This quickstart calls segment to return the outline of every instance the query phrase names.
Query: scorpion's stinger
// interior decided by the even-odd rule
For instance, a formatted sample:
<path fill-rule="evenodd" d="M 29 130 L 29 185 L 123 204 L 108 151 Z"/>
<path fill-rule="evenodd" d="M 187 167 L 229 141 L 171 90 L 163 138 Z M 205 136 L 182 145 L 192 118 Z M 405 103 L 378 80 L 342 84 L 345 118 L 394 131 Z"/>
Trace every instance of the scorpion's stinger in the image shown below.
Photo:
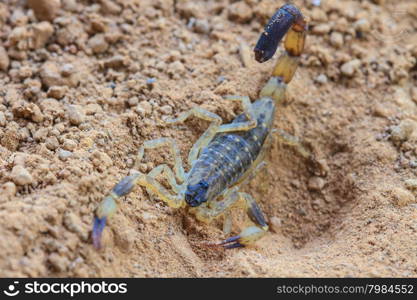
<path fill-rule="evenodd" d="M 300 32 L 304 35 L 307 28 L 306 23 L 302 14 L 298 8 L 291 4 L 285 4 L 273 15 L 266 26 L 264 31 L 260 37 L 254 49 L 255 57 L 256 60 L 261 63 L 267 61 L 274 55 L 281 40 L 286 33 L 288 41 L 290 35 L 293 35 L 293 32 Z M 295 40 L 291 38 L 291 42 L 286 45 L 286 50 L 293 55 L 297 56 L 297 51 L 301 48 L 302 51 L 304 39 L 299 39 Z M 296 44 L 292 42 L 296 40 Z"/>

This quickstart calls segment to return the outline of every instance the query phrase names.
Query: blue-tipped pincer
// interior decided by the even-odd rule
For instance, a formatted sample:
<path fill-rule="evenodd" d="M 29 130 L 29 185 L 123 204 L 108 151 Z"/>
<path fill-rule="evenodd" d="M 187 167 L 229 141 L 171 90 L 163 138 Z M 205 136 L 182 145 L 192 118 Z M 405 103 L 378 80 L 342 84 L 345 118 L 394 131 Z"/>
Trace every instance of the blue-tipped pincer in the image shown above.
<path fill-rule="evenodd" d="M 99 219 L 96 215 L 94 218 L 94 222 L 93 226 L 92 235 L 93 244 L 96 249 L 100 249 L 101 247 L 101 239 L 102 233 L 105 227 L 106 223 L 106 217 L 100 218 Z"/>

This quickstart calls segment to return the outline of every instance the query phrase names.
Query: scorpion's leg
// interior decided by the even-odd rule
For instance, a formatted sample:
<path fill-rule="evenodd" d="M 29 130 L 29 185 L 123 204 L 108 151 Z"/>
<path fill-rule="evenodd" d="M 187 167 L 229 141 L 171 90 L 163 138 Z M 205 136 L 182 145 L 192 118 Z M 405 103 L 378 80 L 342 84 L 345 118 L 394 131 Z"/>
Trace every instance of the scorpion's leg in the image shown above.
<path fill-rule="evenodd" d="M 257 164 L 249 174 L 242 180 L 241 185 L 252 180 L 262 169 L 264 169 L 267 164 L 265 161 L 261 161 L 261 162 Z M 230 213 L 230 209 L 224 212 L 223 231 L 226 235 L 230 234 L 232 226 L 232 218 Z"/>
<path fill-rule="evenodd" d="M 214 201 L 209 203 L 205 203 L 197 207 L 191 208 L 190 211 L 195 214 L 196 218 L 200 221 L 207 223 L 209 223 L 221 215 L 226 211 L 230 209 L 239 199 L 238 194 L 238 187 L 234 187 L 227 191 L 223 196 L 223 200 L 219 201 Z"/>
<path fill-rule="evenodd" d="M 278 139 L 283 143 L 290 146 L 294 147 L 294 148 L 303 158 L 307 159 L 311 159 L 313 158 L 313 154 L 304 146 L 302 141 L 297 137 L 290 134 L 283 130 L 279 129 L 276 130 Z"/>
<path fill-rule="evenodd" d="M 124 177 L 112 190 L 112 192 L 101 202 L 96 211 L 94 221 L 92 235 L 94 245 L 98 250 L 101 246 L 101 236 L 108 219 L 114 214 L 117 208 L 116 202 L 118 198 L 125 196 L 131 192 L 136 185 L 142 186 L 165 202 L 171 207 L 176 208 L 182 207 L 185 203 L 183 199 L 183 193 L 178 193 L 177 195 L 173 195 L 152 177 L 139 172 L 132 175 Z"/>
<path fill-rule="evenodd" d="M 143 146 L 139 149 L 136 160 L 135 165 L 136 169 L 139 163 L 143 158 L 145 149 L 153 149 L 161 147 L 168 147 L 170 150 L 174 158 L 174 169 L 176 177 L 179 181 L 184 182 L 185 180 L 185 173 L 181 157 L 177 144 L 174 139 L 168 138 L 159 138 L 161 139 L 156 139 L 144 142 Z M 155 170 L 155 169 L 151 171 L 148 175 L 155 177 L 161 172 L 158 171 L 169 170 L 166 174 L 170 183 L 176 181 L 173 177 L 173 172 L 167 167 L 156 167 L 160 169 Z"/>
<path fill-rule="evenodd" d="M 224 215 L 223 228 L 223 232 L 225 235 L 229 235 L 231 231 L 232 227 L 232 217 L 230 211 L 225 211 Z"/>
<path fill-rule="evenodd" d="M 138 152 L 138 156 L 136 162 L 136 166 L 143 157 L 145 149 L 153 149 L 157 147 L 168 146 L 174 156 L 175 163 L 174 167 L 175 173 L 166 165 L 161 165 L 155 168 L 147 175 L 145 175 L 139 172 L 124 178 L 113 188 L 111 193 L 100 203 L 96 211 L 94 220 L 92 236 L 95 247 L 100 248 L 101 235 L 109 218 L 114 214 L 117 208 L 117 199 L 130 193 L 136 184 L 143 186 L 149 191 L 156 195 L 172 207 L 179 207 L 183 205 L 182 194 L 179 186 L 176 182 L 175 175 L 182 183 L 185 179 L 185 175 L 180 155 L 176 144 L 173 139 L 166 138 L 162 138 L 145 142 Z M 172 195 L 161 185 L 154 178 L 163 172 L 173 189 L 177 193 L 177 197 Z"/>
<path fill-rule="evenodd" d="M 225 240 L 220 243 L 224 248 L 229 249 L 239 247 L 243 247 L 252 244 L 265 235 L 268 230 L 268 226 L 265 220 L 265 218 L 260 208 L 252 196 L 246 193 L 238 192 L 238 186 L 228 191 L 224 196 L 224 200 L 211 203 L 211 205 L 203 205 L 192 209 L 198 220 L 208 223 L 212 221 L 212 220 L 229 211 L 233 205 L 237 203 L 239 200 L 243 200 L 243 203 L 249 217 L 257 226 L 251 226 L 246 228 L 237 236 L 232 237 Z"/>
<path fill-rule="evenodd" d="M 177 184 L 176 180 L 175 179 L 175 175 L 171 168 L 167 165 L 165 164 L 161 164 L 150 171 L 148 174 L 149 177 L 156 178 L 162 174 L 163 175 L 164 175 L 174 192 L 179 193 L 181 189 L 181 186 Z"/>
<path fill-rule="evenodd" d="M 247 227 L 238 235 L 229 238 L 224 240 L 220 243 L 224 248 L 229 249 L 247 246 L 254 243 L 265 235 L 268 230 L 268 226 L 266 222 L 265 218 L 259 206 L 255 200 L 252 196 L 246 193 L 239 193 L 239 198 L 243 200 L 246 207 L 248 216 L 256 225 Z"/>
<path fill-rule="evenodd" d="M 250 98 L 247 96 L 238 96 L 230 95 L 223 98 L 226 100 L 237 101 L 241 101 L 247 120 L 248 121 L 242 122 L 225 124 L 221 125 L 218 131 L 219 132 L 243 131 L 246 131 L 254 128 L 257 126 L 257 122 L 256 118 L 253 113 Z"/>
<path fill-rule="evenodd" d="M 192 147 L 189 153 L 188 158 L 188 162 L 191 167 L 197 158 L 200 150 L 206 146 L 212 140 L 216 133 L 222 122 L 221 117 L 214 113 L 208 111 L 199 107 L 195 107 L 190 110 L 179 115 L 177 118 L 165 121 L 169 124 L 175 124 L 183 122 L 191 116 L 195 116 L 201 119 L 211 122 L 207 130 L 206 130 Z"/>

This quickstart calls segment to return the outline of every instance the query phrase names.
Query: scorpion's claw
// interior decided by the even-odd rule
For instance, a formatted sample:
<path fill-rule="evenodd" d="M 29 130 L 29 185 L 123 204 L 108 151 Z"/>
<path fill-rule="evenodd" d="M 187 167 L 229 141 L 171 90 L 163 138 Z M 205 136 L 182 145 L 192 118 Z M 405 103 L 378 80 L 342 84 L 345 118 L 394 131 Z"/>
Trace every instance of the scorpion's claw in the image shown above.
<path fill-rule="evenodd" d="M 218 245 L 222 246 L 226 249 L 230 249 L 244 247 L 254 243 L 265 235 L 267 228 L 261 228 L 256 226 L 252 226 L 244 229 L 239 235 L 228 238 L 219 243 Z"/>
<path fill-rule="evenodd" d="M 92 236 L 93 244 L 96 249 L 101 249 L 101 241 L 102 233 L 106 225 L 108 219 L 113 215 L 117 208 L 115 200 L 119 196 L 113 192 L 102 201 L 98 207 L 95 214 L 93 223 Z"/>
<path fill-rule="evenodd" d="M 240 237 L 242 236 L 238 235 L 236 236 L 235 236 L 228 238 L 224 240 L 217 245 L 220 245 L 224 247 L 222 248 L 229 249 L 244 247 L 245 245 L 242 244 L 238 241 L 242 238 Z"/>
<path fill-rule="evenodd" d="M 94 219 L 93 229 L 92 232 L 92 236 L 93 244 L 96 249 L 100 249 L 101 247 L 101 239 L 102 233 L 105 227 L 106 223 L 106 217 L 100 218 L 97 217 L 97 215 Z"/>

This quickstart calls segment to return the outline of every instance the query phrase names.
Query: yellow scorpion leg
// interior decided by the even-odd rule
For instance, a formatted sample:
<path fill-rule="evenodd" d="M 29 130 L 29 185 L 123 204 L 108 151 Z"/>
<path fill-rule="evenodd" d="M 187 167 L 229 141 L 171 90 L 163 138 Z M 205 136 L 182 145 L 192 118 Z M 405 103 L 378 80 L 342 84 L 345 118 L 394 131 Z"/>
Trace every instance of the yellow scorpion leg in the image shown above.
<path fill-rule="evenodd" d="M 175 124 L 183 122 L 193 115 L 201 119 L 211 122 L 208 128 L 197 141 L 192 147 L 189 153 L 188 158 L 188 162 L 191 167 L 197 158 L 200 150 L 206 146 L 213 138 L 222 122 L 222 119 L 216 114 L 208 111 L 199 107 L 195 107 L 190 110 L 179 115 L 177 118 L 165 121 L 169 124 Z"/>
<path fill-rule="evenodd" d="M 174 165 L 175 173 L 165 164 L 155 167 L 147 176 L 139 172 L 125 177 L 114 187 L 109 195 L 105 197 L 96 210 L 93 227 L 92 236 L 94 245 L 98 250 L 101 246 L 101 236 L 104 229 L 109 218 L 114 214 L 117 209 L 117 199 L 130 193 L 137 184 L 144 187 L 150 192 L 156 195 L 170 206 L 175 208 L 180 207 L 184 204 L 180 191 L 180 187 L 176 182 L 175 176 L 181 181 L 185 181 L 185 174 L 177 145 L 173 139 L 166 138 L 162 138 L 145 142 L 138 152 L 137 164 L 143 157 L 145 149 L 153 149 L 158 147 L 167 146 L 169 147 L 174 157 L 175 163 Z M 163 173 L 173 189 L 177 193 L 177 197 L 172 195 L 161 185 L 154 178 Z"/>
<path fill-rule="evenodd" d="M 224 124 L 219 128 L 218 133 L 222 133 L 236 131 L 246 131 L 254 128 L 257 126 L 257 122 L 256 118 L 253 113 L 250 98 L 247 96 L 241 96 L 229 95 L 224 97 L 225 100 L 236 101 L 241 101 L 247 120 L 247 121 L 243 122 L 235 123 Z"/>
<path fill-rule="evenodd" d="M 181 157 L 177 144 L 174 139 L 168 138 L 162 138 L 158 139 L 152 140 L 145 142 L 138 152 L 136 161 L 135 163 L 136 167 L 139 162 L 143 159 L 145 149 L 153 149 L 165 146 L 169 148 L 174 158 L 174 166 L 175 174 L 180 181 L 184 183 L 185 177 L 185 173 Z"/>
<path fill-rule="evenodd" d="M 252 196 L 246 193 L 239 193 L 239 198 L 243 200 L 246 207 L 247 213 L 249 217 L 256 225 L 247 227 L 238 235 L 229 238 L 224 240 L 220 243 L 224 248 L 229 249 L 248 246 L 254 243 L 260 239 L 265 235 L 268 230 L 268 226 L 266 222 L 265 218 L 259 206 L 255 200 Z"/>
<path fill-rule="evenodd" d="M 238 192 L 238 186 L 230 190 L 224 195 L 223 200 L 193 208 L 191 210 L 195 215 L 198 220 L 208 223 L 219 216 L 224 214 L 226 218 L 226 223 L 224 226 L 224 231 L 230 231 L 230 226 L 228 213 L 233 205 L 237 204 L 241 199 L 249 217 L 256 225 L 245 228 L 238 236 L 235 236 L 222 241 L 218 244 L 228 249 L 247 246 L 254 243 L 265 235 L 268 230 L 268 226 L 261 210 L 254 198 L 246 193 Z"/>
<path fill-rule="evenodd" d="M 197 219 L 202 222 L 209 223 L 213 220 L 221 215 L 228 210 L 239 200 L 238 195 L 238 186 L 227 191 L 223 196 L 223 200 L 209 203 L 205 203 L 197 207 L 191 208 L 190 212 L 194 213 Z"/>

